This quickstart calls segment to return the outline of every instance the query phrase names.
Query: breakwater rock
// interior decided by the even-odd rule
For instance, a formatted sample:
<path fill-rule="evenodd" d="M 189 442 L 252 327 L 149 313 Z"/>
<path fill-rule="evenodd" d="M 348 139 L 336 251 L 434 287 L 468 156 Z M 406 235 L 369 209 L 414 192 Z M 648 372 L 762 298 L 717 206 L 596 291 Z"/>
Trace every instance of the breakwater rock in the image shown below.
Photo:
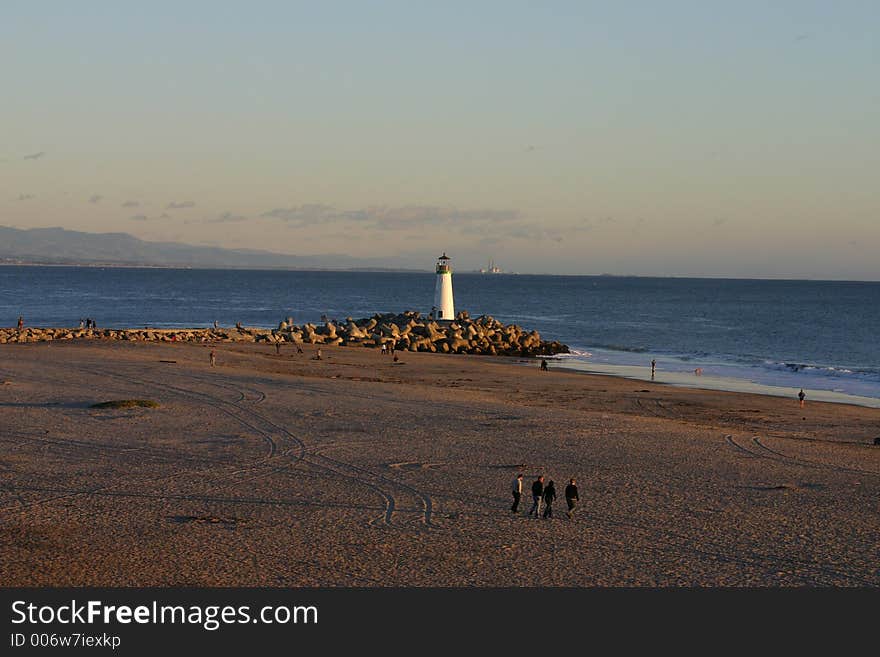
<path fill-rule="evenodd" d="M 481 316 L 473 319 L 463 310 L 454 321 L 441 322 L 422 318 L 419 312 L 409 311 L 399 314 L 378 314 L 358 320 L 348 318 L 343 322 L 328 321 L 320 325 L 306 324 L 299 326 L 281 322 L 277 331 L 285 340 L 315 344 L 333 344 L 379 348 L 383 345 L 398 350 L 446 353 L 529 356 L 550 355 L 570 352 L 567 346 L 555 341 L 543 341 L 538 331 L 528 331 L 514 324 L 506 325 L 490 316 Z"/>
<path fill-rule="evenodd" d="M 25 343 L 89 339 L 155 342 L 255 342 L 355 346 L 425 352 L 523 356 L 542 356 L 570 352 L 567 346 L 555 341 L 544 341 L 537 331 L 528 331 L 514 324 L 506 325 L 490 316 L 481 316 L 473 319 L 463 310 L 454 321 L 438 321 L 422 318 L 419 312 L 410 311 L 399 314 L 377 314 L 367 318 L 299 325 L 283 320 L 275 330 L 241 327 L 229 328 L 183 329 L 88 329 L 48 328 L 0 329 L 0 343 Z"/>

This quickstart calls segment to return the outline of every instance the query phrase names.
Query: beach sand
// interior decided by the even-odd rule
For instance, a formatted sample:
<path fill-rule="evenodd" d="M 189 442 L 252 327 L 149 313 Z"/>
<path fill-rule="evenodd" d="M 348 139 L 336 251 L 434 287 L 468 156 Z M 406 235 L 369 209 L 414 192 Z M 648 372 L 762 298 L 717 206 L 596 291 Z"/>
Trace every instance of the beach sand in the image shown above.
<path fill-rule="evenodd" d="M 794 399 L 682 388 L 554 369 L 540 373 L 538 362 L 401 352 L 399 364 L 371 349 L 322 347 L 323 360 L 315 360 L 312 345 L 299 354 L 287 344 L 279 357 L 271 345 L 217 344 L 217 368 L 209 367 L 209 347 L 189 344 L 67 342 L 0 346 L 0 568 L 5 586 L 330 586 L 863 585 L 880 585 L 880 448 L 871 445 L 880 432 L 880 409 L 808 401 L 802 410 Z M 527 519 L 530 483 L 539 473 L 555 481 L 559 495 L 552 520 Z M 573 521 L 566 518 L 561 492 L 571 476 L 577 477 L 581 502 Z M 92 409 L 91 404 L 116 399 L 151 399 L 159 408 Z M 510 486 L 517 471 L 525 474 L 523 510 L 512 516 Z"/>

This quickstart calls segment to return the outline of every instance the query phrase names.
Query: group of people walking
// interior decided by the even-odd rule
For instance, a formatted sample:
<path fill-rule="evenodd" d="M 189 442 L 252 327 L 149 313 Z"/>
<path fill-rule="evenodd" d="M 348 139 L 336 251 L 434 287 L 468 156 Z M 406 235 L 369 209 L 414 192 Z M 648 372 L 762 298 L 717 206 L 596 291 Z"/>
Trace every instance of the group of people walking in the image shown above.
<path fill-rule="evenodd" d="M 81 318 L 79 322 L 79 328 L 81 329 L 85 328 L 86 329 L 97 329 L 96 321 L 91 318 L 87 318 L 83 319 Z"/>
<path fill-rule="evenodd" d="M 545 486 L 544 481 L 544 476 L 540 475 L 533 483 L 531 489 L 533 504 L 528 514 L 531 517 L 548 519 L 553 517 L 553 504 L 557 498 L 555 484 L 551 479 Z M 567 517 L 572 518 L 579 499 L 576 481 L 573 477 L 563 491 L 567 506 Z M 512 483 L 513 504 L 510 511 L 514 514 L 518 513 L 523 490 L 523 474 L 518 474 Z"/>

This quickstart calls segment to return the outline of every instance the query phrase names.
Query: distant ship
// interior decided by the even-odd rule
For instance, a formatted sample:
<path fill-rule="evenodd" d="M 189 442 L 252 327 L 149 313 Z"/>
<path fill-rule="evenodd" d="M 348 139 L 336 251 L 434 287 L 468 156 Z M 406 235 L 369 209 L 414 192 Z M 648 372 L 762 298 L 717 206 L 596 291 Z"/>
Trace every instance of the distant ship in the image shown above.
<path fill-rule="evenodd" d="M 478 273 L 485 274 L 499 274 L 504 273 L 502 269 L 495 264 L 494 260 L 490 259 L 489 263 L 487 268 L 481 268 Z"/>

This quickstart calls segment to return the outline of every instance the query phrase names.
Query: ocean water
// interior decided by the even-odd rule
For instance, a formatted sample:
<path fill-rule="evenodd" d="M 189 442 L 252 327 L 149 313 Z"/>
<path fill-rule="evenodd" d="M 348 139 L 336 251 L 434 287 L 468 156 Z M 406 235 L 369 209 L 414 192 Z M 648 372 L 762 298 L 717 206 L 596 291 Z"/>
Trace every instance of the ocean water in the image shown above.
<path fill-rule="evenodd" d="M 706 380 L 720 378 L 788 388 L 829 391 L 880 399 L 880 283 L 856 282 L 506 275 L 454 274 L 456 310 L 468 309 L 472 316 L 486 314 L 539 331 L 545 339 L 557 339 L 569 345 L 575 353 L 567 359 L 573 367 L 600 370 L 604 367 L 648 368 L 653 357 L 660 373 L 691 373 L 701 367 Z M 249 326 L 272 327 L 290 315 L 296 323 L 319 321 L 322 315 L 340 319 L 413 309 L 428 313 L 433 301 L 434 277 L 432 273 L 189 270 L 185 269 L 1 266 L 0 271 L 0 325 L 13 326 L 20 314 L 30 326 L 77 326 L 80 318 L 93 317 L 101 327 L 192 327 L 241 322 Z"/>

